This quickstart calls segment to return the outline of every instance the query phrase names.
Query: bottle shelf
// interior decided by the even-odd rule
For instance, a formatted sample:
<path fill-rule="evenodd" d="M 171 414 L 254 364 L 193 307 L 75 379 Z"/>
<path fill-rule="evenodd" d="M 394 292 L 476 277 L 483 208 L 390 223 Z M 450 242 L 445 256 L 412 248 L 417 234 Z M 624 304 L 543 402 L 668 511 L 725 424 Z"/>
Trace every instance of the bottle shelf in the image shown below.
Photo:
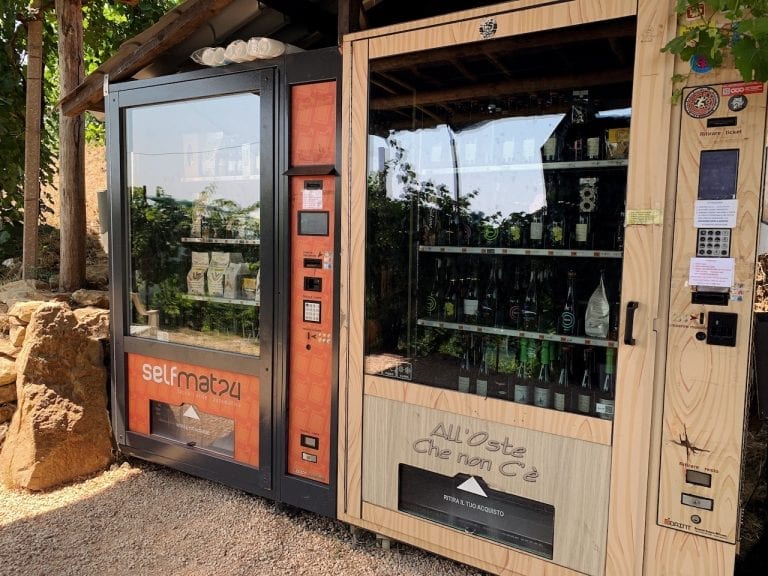
<path fill-rule="evenodd" d="M 534 170 L 543 171 L 561 170 L 623 168 L 628 166 L 628 158 L 618 159 L 590 160 L 567 161 L 529 162 L 496 165 L 483 165 L 440 168 L 424 168 L 418 171 L 422 176 L 451 174 L 494 173 L 504 171 L 529 171 Z"/>
<path fill-rule="evenodd" d="M 185 237 L 181 237 L 181 242 L 185 243 L 200 244 L 237 245 L 260 245 L 260 239 L 221 238 L 186 237 Z"/>
<path fill-rule="evenodd" d="M 211 302 L 224 304 L 249 306 L 258 307 L 260 306 L 260 300 L 237 299 L 214 296 L 190 294 L 185 294 L 181 296 L 187 300 Z"/>
<path fill-rule="evenodd" d="M 513 255 L 537 257 L 565 257 L 619 259 L 623 258 L 623 252 L 614 250 L 594 250 L 554 249 L 483 247 L 473 247 L 420 245 L 418 249 L 421 252 L 431 253 L 462 254 L 505 255 Z"/>
<path fill-rule="evenodd" d="M 535 339 L 563 343 L 569 343 L 587 346 L 593 346 L 607 348 L 618 348 L 618 342 L 614 340 L 585 337 L 548 333 L 544 333 L 506 328 L 447 322 L 438 321 L 426 319 L 418 319 L 416 324 L 421 326 L 454 330 L 487 335 L 493 335 Z"/>

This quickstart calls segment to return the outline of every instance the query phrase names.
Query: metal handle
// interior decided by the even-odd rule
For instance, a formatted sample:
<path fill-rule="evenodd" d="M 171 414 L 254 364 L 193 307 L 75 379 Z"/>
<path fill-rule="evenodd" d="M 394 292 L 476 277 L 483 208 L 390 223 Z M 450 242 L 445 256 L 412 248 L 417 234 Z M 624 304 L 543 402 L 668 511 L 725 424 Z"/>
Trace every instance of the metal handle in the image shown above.
<path fill-rule="evenodd" d="M 633 337 L 633 332 L 634 314 L 639 305 L 639 303 L 635 301 L 628 301 L 626 308 L 626 317 L 625 326 L 624 343 L 627 345 L 634 345 L 636 341 Z"/>

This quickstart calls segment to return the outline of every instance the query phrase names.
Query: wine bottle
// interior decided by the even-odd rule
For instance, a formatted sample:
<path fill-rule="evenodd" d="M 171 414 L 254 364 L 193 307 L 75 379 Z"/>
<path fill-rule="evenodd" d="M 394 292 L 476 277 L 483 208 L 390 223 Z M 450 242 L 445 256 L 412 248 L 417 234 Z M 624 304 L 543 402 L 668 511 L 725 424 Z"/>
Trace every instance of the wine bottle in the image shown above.
<path fill-rule="evenodd" d="M 595 412 L 600 418 L 612 420 L 614 416 L 615 398 L 615 348 L 607 348 L 605 352 L 605 373 L 595 405 Z"/>
<path fill-rule="evenodd" d="M 464 351 L 459 371 L 458 382 L 458 391 L 467 393 L 469 392 L 471 377 L 471 371 L 470 358 L 471 336 L 464 336 Z"/>
<path fill-rule="evenodd" d="M 448 281 L 448 285 L 445 291 L 442 308 L 443 318 L 445 322 L 458 322 L 458 302 L 459 294 L 458 281 L 455 277 L 451 277 Z"/>
<path fill-rule="evenodd" d="M 532 268 L 524 302 L 522 308 L 522 318 L 523 330 L 534 331 L 538 329 L 538 295 L 536 281 L 536 271 Z"/>
<path fill-rule="evenodd" d="M 480 323 L 484 325 L 491 326 L 497 325 L 498 295 L 499 287 L 498 278 L 498 271 L 495 261 L 491 267 L 488 280 L 481 300 L 479 306 Z"/>
<path fill-rule="evenodd" d="M 513 329 L 519 329 L 522 325 L 522 316 L 521 297 L 522 287 L 520 279 L 521 274 L 519 266 L 516 265 L 514 275 L 514 282 L 508 301 L 508 316 L 509 326 Z"/>
<path fill-rule="evenodd" d="M 509 367 L 512 362 L 509 351 L 509 338 L 505 338 L 496 344 L 496 360 L 493 380 L 493 395 L 502 399 L 509 399 Z"/>
<path fill-rule="evenodd" d="M 575 226 L 574 237 L 576 243 L 576 247 L 580 249 L 585 249 L 589 246 L 590 232 L 590 213 L 586 212 L 580 212 Z"/>
<path fill-rule="evenodd" d="M 537 330 L 542 333 L 549 334 L 555 334 L 557 331 L 557 312 L 555 309 L 555 302 L 551 292 L 553 284 L 552 279 L 554 275 L 551 263 L 548 262 L 539 272 L 537 283 L 538 294 L 537 298 L 538 302 L 538 315 Z"/>
<path fill-rule="evenodd" d="M 443 285 L 441 275 L 441 260 L 439 257 L 435 259 L 435 267 L 429 291 L 425 300 L 424 311 L 426 318 L 437 320 L 439 315 L 439 311 L 441 299 L 440 292 L 441 286 Z"/>
<path fill-rule="evenodd" d="M 540 356 L 540 366 L 538 378 L 535 385 L 533 397 L 533 402 L 535 406 L 546 408 L 550 408 L 552 404 L 552 384 L 550 380 L 550 360 L 549 356 L 550 352 L 550 342 L 544 340 L 541 345 Z"/>
<path fill-rule="evenodd" d="M 514 213 L 509 216 L 505 223 L 505 237 L 504 242 L 508 247 L 519 248 L 524 245 L 524 223 L 520 214 Z"/>
<path fill-rule="evenodd" d="M 544 210 L 540 210 L 532 214 L 529 229 L 529 245 L 533 248 L 544 248 Z"/>
<path fill-rule="evenodd" d="M 560 334 L 573 335 L 576 333 L 576 313 L 575 282 L 575 271 L 571 269 L 567 275 L 567 293 L 565 302 L 560 317 Z"/>
<path fill-rule="evenodd" d="M 479 306 L 478 293 L 478 275 L 476 270 L 473 270 L 467 279 L 463 288 L 462 313 L 462 317 L 461 322 L 468 324 L 477 324 L 478 320 L 478 310 Z"/>
<path fill-rule="evenodd" d="M 565 231 L 562 213 L 554 212 L 551 217 L 548 226 L 548 246 L 553 249 L 562 249 L 565 245 Z"/>
<path fill-rule="evenodd" d="M 526 337 L 519 340 L 519 360 L 517 372 L 514 385 L 513 398 L 515 402 L 523 404 L 529 404 L 531 400 L 530 374 L 528 350 L 529 341 Z"/>
<path fill-rule="evenodd" d="M 475 393 L 480 396 L 486 397 L 488 394 L 489 370 L 489 360 L 488 356 L 490 351 L 487 345 L 486 339 L 482 337 L 480 344 L 480 359 L 477 376 L 475 382 L 476 384 Z"/>
<path fill-rule="evenodd" d="M 553 406 L 556 410 L 563 411 L 570 410 L 571 406 L 572 368 L 572 351 L 570 346 L 563 345 L 560 350 L 560 370 L 557 385 L 553 394 Z"/>
<path fill-rule="evenodd" d="M 591 414 L 594 394 L 592 383 L 592 348 L 584 348 L 584 368 L 580 387 L 577 396 L 577 411 L 584 414 Z"/>

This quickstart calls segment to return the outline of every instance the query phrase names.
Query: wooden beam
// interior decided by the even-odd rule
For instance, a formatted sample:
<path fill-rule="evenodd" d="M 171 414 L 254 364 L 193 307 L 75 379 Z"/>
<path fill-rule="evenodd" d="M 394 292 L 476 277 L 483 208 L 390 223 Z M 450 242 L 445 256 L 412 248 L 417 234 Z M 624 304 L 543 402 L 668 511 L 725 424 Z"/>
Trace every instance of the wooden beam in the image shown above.
<path fill-rule="evenodd" d="M 361 30 L 361 16 L 363 8 L 362 4 L 362 0 L 338 0 L 338 22 L 337 26 L 338 32 L 338 44 L 341 45 L 342 39 L 345 34 L 356 32 Z"/>
<path fill-rule="evenodd" d="M 70 92 L 66 92 L 60 103 L 62 112 L 67 116 L 77 116 L 87 110 L 103 110 L 103 101 L 102 88 L 104 76 L 108 74 L 111 81 L 123 80 L 130 77 L 139 70 L 150 64 L 156 57 L 175 46 L 190 36 L 199 28 L 235 0 L 189 0 L 161 18 L 156 24 L 145 31 L 141 36 L 146 36 L 147 40 L 139 44 L 121 46 L 117 54 L 91 74 L 78 86 Z"/>
<path fill-rule="evenodd" d="M 632 68 L 604 70 L 582 74 L 572 74 L 524 79 L 515 79 L 463 87 L 456 87 L 411 94 L 373 98 L 370 103 L 370 110 L 392 110 L 405 107 L 420 106 L 504 95 L 545 91 L 558 91 L 578 86 L 586 88 L 596 86 L 630 82 L 633 77 Z"/>
<path fill-rule="evenodd" d="M 307 0 L 259 0 L 264 4 L 273 9 L 286 15 L 294 23 L 301 24 L 330 38 L 337 38 L 337 18 L 332 14 L 322 9 L 319 4 L 310 2 Z"/>

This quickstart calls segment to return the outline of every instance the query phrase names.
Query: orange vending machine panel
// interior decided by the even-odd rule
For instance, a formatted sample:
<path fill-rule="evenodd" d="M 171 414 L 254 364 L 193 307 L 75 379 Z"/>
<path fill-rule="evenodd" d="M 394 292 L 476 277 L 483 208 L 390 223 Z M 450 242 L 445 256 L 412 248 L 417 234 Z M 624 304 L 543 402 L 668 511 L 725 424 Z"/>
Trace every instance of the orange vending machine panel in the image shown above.
<path fill-rule="evenodd" d="M 290 476 L 329 485 L 332 471 L 333 384 L 335 380 L 334 359 L 335 280 L 335 234 L 336 178 L 333 173 L 336 144 L 336 81 L 328 81 L 291 86 L 290 151 L 289 187 L 290 191 L 290 304 L 286 399 L 287 427 L 286 473 Z"/>

